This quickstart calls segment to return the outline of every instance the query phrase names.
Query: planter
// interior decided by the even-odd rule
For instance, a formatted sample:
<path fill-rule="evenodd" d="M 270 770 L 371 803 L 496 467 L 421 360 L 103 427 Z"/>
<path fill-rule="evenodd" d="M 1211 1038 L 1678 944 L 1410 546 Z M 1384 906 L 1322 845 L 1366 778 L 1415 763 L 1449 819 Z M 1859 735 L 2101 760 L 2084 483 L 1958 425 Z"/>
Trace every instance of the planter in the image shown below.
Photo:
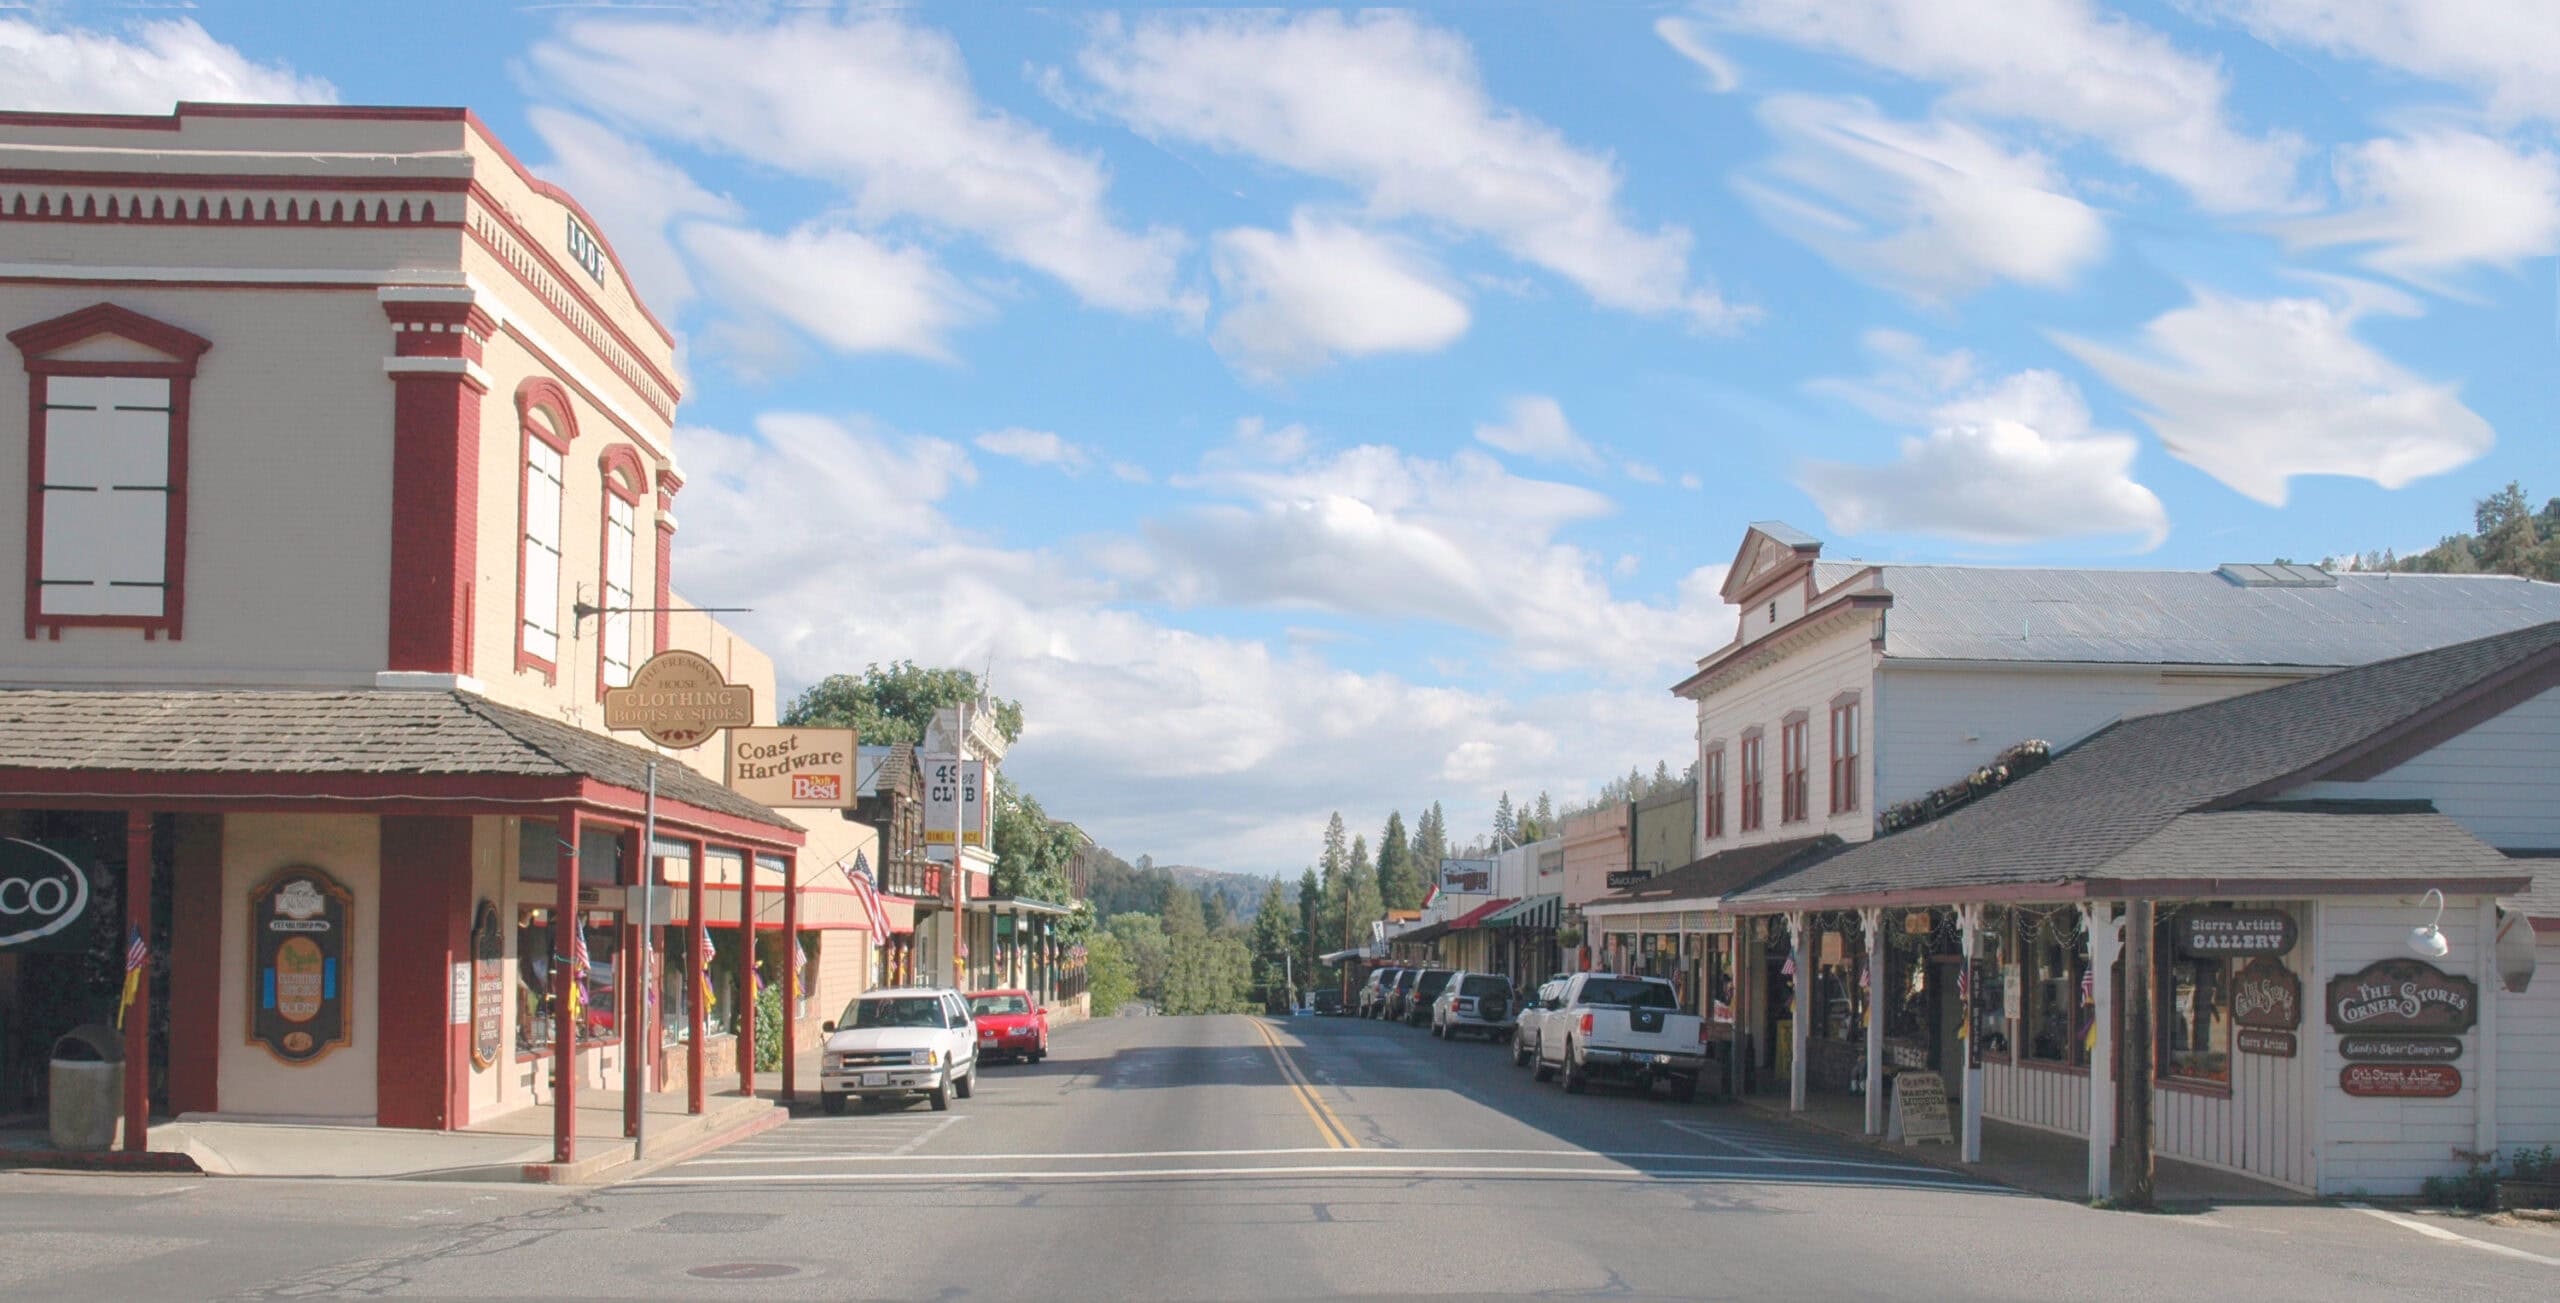
<path fill-rule="evenodd" d="M 2501 1210 L 2548 1209 L 2560 1209 L 2560 1178 L 2534 1180 L 2502 1179 L 2497 1182 L 2498 1205 Z"/>

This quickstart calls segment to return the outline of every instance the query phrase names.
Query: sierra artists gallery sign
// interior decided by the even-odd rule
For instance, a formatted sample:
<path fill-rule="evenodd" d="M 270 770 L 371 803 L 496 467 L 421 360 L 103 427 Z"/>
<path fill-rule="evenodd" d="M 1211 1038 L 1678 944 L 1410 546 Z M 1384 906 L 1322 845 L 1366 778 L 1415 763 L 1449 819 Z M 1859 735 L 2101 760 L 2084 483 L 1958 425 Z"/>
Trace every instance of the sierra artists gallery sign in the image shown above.
<path fill-rule="evenodd" d="M 2334 976 L 2327 985 L 2326 1002 L 2329 1025 L 2339 1032 L 2461 1032 L 2472 1028 L 2477 1018 L 2477 988 L 2473 979 L 2444 973 L 2428 963 L 2412 959 L 2385 959 L 2353 973 Z"/>

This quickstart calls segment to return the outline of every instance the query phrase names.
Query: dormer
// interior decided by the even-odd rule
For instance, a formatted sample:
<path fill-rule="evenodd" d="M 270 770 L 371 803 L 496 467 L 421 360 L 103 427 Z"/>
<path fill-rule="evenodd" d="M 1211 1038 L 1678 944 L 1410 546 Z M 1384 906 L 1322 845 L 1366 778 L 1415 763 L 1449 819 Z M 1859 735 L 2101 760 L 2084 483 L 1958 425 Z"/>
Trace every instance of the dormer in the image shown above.
<path fill-rule="evenodd" d="M 1800 613 L 1811 594 L 1810 575 L 1823 546 L 1819 540 L 1781 521 L 1759 521 L 1750 525 L 1720 590 L 1726 601 L 1740 608 L 1739 641 L 1750 642 L 1785 623 L 1794 614 Z"/>

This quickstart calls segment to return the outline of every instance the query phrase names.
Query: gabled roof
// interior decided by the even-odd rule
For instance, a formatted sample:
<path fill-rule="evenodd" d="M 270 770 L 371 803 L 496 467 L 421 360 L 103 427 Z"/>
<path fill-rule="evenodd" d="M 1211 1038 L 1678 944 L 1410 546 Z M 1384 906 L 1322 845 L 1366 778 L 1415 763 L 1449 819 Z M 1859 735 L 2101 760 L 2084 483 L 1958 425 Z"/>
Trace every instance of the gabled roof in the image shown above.
<path fill-rule="evenodd" d="M 179 775 L 303 775 L 585 777 L 636 792 L 646 786 L 648 761 L 656 759 L 660 795 L 699 808 L 800 834 L 799 824 L 653 752 L 549 718 L 462 692 L 386 690 L 312 691 L 269 689 L 93 691 L 0 690 L 0 771 L 115 772 Z"/>
<path fill-rule="evenodd" d="M 1823 835 L 1782 840 L 1726 849 L 1584 904 L 1584 912 L 1616 913 L 1634 909 L 1706 908 L 1744 888 L 1815 857 L 1838 850 L 1845 844 L 1837 835 Z"/>
<path fill-rule="evenodd" d="M 1739 601 L 1741 596 L 1819 555 L 1822 542 L 1782 521 L 1765 520 L 1751 523 L 1728 570 L 1720 591 L 1728 602 Z"/>
<path fill-rule="evenodd" d="M 1729 896 L 1734 907 L 2025 887 L 2173 879 L 2203 864 L 2252 871 L 2295 881 L 2362 876 L 2403 856 L 2407 878 L 2504 877 L 2516 891 L 2533 876 L 2427 808 L 2359 802 L 2263 805 L 2286 790 L 2332 773 L 2347 775 L 2425 748 L 2481 718 L 2560 683 L 2560 621 L 2332 673 L 2192 708 L 2120 722 L 2056 757 L 2042 769 L 1935 822 L 1868 842 Z"/>

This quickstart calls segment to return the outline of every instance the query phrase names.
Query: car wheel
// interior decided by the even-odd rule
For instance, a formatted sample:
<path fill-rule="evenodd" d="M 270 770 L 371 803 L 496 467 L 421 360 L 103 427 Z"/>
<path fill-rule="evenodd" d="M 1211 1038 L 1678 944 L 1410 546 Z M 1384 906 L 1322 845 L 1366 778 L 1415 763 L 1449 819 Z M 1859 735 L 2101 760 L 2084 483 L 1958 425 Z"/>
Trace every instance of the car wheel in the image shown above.
<path fill-rule="evenodd" d="M 931 1108 L 935 1111 L 949 1111 L 952 1090 L 952 1083 L 947 1073 L 943 1080 L 933 1088 L 928 1097 Z"/>
<path fill-rule="evenodd" d="M 1542 1082 L 1550 1080 L 1553 1075 L 1553 1068 L 1546 1062 L 1541 1053 L 1535 1056 L 1532 1061 L 1533 1081 Z"/>
<path fill-rule="evenodd" d="M 821 1092 L 820 1102 L 823 1113 L 830 1116 L 841 1116 L 846 1110 L 846 1095 L 834 1092 Z"/>
<path fill-rule="evenodd" d="M 1574 1056 L 1572 1046 L 1568 1042 L 1563 1067 L 1563 1089 L 1569 1094 L 1577 1095 L 1586 1093 L 1588 1086 L 1587 1076 Z"/>
<path fill-rule="evenodd" d="M 1514 1066 L 1524 1066 L 1528 1063 L 1532 1053 L 1530 1045 L 1515 1032 L 1513 1039 L 1511 1056 Z"/>
<path fill-rule="evenodd" d="M 1673 1082 L 1672 1097 L 1676 1102 L 1690 1103 L 1695 1101 L 1699 1088 L 1699 1077 L 1694 1075 L 1674 1077 Z"/>
<path fill-rule="evenodd" d="M 974 1062 L 969 1073 L 956 1079 L 953 1084 L 953 1092 L 960 1099 L 968 1099 L 973 1097 L 977 1069 Z"/>

